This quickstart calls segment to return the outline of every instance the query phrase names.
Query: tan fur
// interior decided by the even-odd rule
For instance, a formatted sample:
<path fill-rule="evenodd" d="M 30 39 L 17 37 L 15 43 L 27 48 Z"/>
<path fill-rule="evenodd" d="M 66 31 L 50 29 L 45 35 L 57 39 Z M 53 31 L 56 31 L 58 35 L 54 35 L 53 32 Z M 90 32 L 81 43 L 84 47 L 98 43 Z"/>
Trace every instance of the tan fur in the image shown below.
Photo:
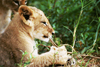
<path fill-rule="evenodd" d="M 15 63 L 20 63 L 20 61 L 22 57 L 22 53 L 21 51 L 25 52 L 25 51 L 29 53 L 23 58 L 23 63 L 27 61 L 27 58 L 31 57 L 30 56 L 31 53 L 33 57 L 37 57 L 31 60 L 31 64 L 28 66 L 35 67 L 42 67 L 47 66 L 53 64 L 54 57 L 54 54 L 56 54 L 55 57 L 55 61 L 54 63 L 57 64 L 65 64 L 68 58 L 67 56 L 67 52 L 64 46 L 58 48 L 54 47 L 51 47 L 51 50 L 49 52 L 41 54 L 42 55 L 38 55 L 38 50 L 35 44 L 35 43 L 34 39 L 36 38 L 47 42 L 50 40 L 48 39 L 52 37 L 52 33 L 54 33 L 54 31 L 50 24 L 48 20 L 42 11 L 34 7 L 26 6 L 24 6 L 24 5 L 20 7 L 18 13 L 17 12 L 9 25 L 3 34 L 1 35 L 0 40 L 0 66 L 9 67 L 15 67 Z"/>
<path fill-rule="evenodd" d="M 18 9 L 20 5 L 25 5 L 26 4 L 26 0 L 0 0 L 0 33 L 3 33 L 10 22 L 11 20 L 11 15 L 12 11 L 16 12 Z"/>
<path fill-rule="evenodd" d="M 45 53 L 42 54 L 33 59 L 32 59 L 31 63 L 26 67 L 43 67 L 51 65 L 53 65 L 53 63 L 56 64 L 66 64 L 67 60 L 69 57 L 68 55 L 67 57 L 67 51 L 65 47 L 66 46 L 62 46 L 57 48 L 54 46 L 52 46 L 49 52 Z"/>

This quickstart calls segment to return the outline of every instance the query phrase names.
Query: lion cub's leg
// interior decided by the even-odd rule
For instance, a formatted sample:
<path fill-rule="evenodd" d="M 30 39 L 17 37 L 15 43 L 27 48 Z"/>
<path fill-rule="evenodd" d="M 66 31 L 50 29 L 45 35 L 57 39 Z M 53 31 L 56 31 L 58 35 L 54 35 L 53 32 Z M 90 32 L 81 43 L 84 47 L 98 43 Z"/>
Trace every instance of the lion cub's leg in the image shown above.
<path fill-rule="evenodd" d="M 49 52 L 45 53 L 42 54 L 37 56 L 37 57 L 32 59 L 32 62 L 27 66 L 30 67 L 43 67 L 55 64 L 66 64 L 66 62 L 68 59 L 69 58 L 67 54 L 67 50 L 66 50 L 65 46 L 60 47 L 56 48 L 57 47 L 52 46 Z"/>

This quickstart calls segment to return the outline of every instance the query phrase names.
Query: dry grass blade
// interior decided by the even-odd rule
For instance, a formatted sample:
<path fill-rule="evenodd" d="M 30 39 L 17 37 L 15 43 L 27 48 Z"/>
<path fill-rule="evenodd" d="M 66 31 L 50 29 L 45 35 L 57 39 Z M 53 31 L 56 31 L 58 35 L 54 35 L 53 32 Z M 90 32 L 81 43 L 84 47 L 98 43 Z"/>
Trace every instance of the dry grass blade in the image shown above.
<path fill-rule="evenodd" d="M 58 47 L 55 42 L 54 42 L 51 38 L 50 41 L 54 47 L 55 46 Z"/>
<path fill-rule="evenodd" d="M 50 41 L 54 47 L 55 46 L 58 47 L 55 42 L 54 42 L 51 38 Z M 72 49 L 72 46 L 68 44 L 60 44 L 66 46 L 70 46 Z M 68 54 L 72 54 L 72 52 L 67 52 Z M 74 51 L 76 50 L 74 49 L 73 49 Z"/>

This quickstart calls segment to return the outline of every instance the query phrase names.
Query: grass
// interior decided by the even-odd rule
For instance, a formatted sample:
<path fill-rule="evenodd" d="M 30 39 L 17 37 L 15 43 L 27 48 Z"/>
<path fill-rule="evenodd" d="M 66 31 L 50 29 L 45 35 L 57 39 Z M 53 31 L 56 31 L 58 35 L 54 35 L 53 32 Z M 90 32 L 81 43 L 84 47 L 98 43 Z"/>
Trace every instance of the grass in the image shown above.
<path fill-rule="evenodd" d="M 73 0 L 73 2 L 69 1 L 71 2 L 64 0 L 62 0 L 60 4 L 60 1 L 58 0 L 54 0 L 54 3 L 52 0 L 48 0 L 49 4 L 44 4 L 48 2 L 44 1 L 42 1 L 40 2 L 39 0 L 37 1 L 36 2 L 37 5 L 34 6 L 37 6 L 39 8 L 44 9 L 44 11 L 47 16 L 49 15 L 49 17 L 48 17 L 52 23 L 52 25 L 53 25 L 55 29 L 58 33 L 56 33 L 60 36 L 55 36 L 55 40 L 54 41 L 58 44 L 59 43 L 61 44 L 63 40 L 67 41 L 69 40 L 68 44 L 69 43 L 72 45 L 66 44 L 66 46 L 66 48 L 69 49 L 69 53 L 75 58 L 77 63 L 76 65 L 82 67 L 86 67 L 90 65 L 90 66 L 94 67 L 95 66 L 92 66 L 97 64 L 98 67 L 100 61 L 100 57 L 99 57 L 100 55 L 98 55 L 100 51 L 98 49 L 100 41 L 99 35 L 100 36 L 99 32 L 100 26 L 100 19 L 98 9 L 99 11 L 98 5 L 100 1 L 100 0 L 96 1 L 97 0 L 91 0 L 85 1 L 87 0 L 81 0 L 77 2 L 77 1 Z M 94 12 L 94 8 L 96 7 L 96 9 L 97 7 L 95 16 L 93 16 L 92 12 Z M 41 54 L 45 49 L 49 50 L 47 48 L 43 49 L 45 48 L 40 47 L 41 51 L 40 49 Z M 79 47 L 76 47 L 79 40 L 81 41 L 81 43 Z M 50 44 L 42 42 L 41 43 L 47 46 L 52 44 Z M 77 3 L 80 2 L 79 6 L 77 6 Z M 65 28 L 64 31 L 62 25 L 66 25 L 63 27 Z M 85 28 L 85 33 L 80 31 L 83 30 L 83 32 Z M 92 25 L 92 23 L 94 23 L 97 25 Z M 77 15 L 75 16 L 73 18 L 73 15 Z M 71 33 L 71 35 L 67 35 L 70 33 Z M 93 35 L 91 35 L 91 34 L 92 31 L 92 34 L 95 34 Z M 60 40 L 56 40 L 57 38 Z M 75 2 L 76 4 L 72 3 Z M 68 19 L 68 21 L 65 20 Z M 68 5 L 65 4 L 67 3 Z M 73 24 L 76 23 L 75 25 Z M 41 7 L 40 5 L 41 3 Z M 91 18 L 92 16 L 92 20 Z M 91 38 L 92 36 L 92 40 Z M 65 43 L 67 42 L 63 42 Z M 65 45 L 65 44 L 62 44 L 64 45 Z M 93 21 L 90 21 L 91 20 Z M 81 27 L 82 25 L 82 28 Z M 82 35 L 79 35 L 80 34 Z M 71 38 L 72 37 L 74 38 Z M 70 52 L 71 51 L 73 52 Z"/>

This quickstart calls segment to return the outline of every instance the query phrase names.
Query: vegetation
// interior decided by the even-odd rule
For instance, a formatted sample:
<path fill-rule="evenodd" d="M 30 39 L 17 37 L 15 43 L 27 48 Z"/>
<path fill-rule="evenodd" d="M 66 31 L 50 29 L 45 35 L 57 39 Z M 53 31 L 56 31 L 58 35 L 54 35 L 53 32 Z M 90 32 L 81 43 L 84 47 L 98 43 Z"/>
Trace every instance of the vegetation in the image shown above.
<path fill-rule="evenodd" d="M 67 50 L 70 52 L 72 52 L 72 54 L 77 61 L 81 60 L 81 63 L 77 63 L 82 67 L 83 66 L 87 67 L 88 66 L 93 64 L 91 63 L 97 64 L 97 67 L 99 62 L 100 64 L 100 57 L 99 59 L 100 53 L 100 32 L 99 34 L 100 30 L 100 0 L 28 0 L 28 5 L 34 6 L 40 9 L 45 13 L 49 20 L 56 33 L 53 38 L 54 38 L 55 43 L 59 46 L 62 44 L 71 44 L 68 46 L 66 46 Z M 38 42 L 40 43 L 36 45 L 41 49 L 40 50 L 40 52 L 43 53 L 43 51 L 47 51 L 48 49 L 43 47 L 39 47 L 41 44 L 46 46 L 50 46 L 51 45 L 50 43 L 46 43 L 41 41 Z M 70 47 L 71 46 L 73 47 L 73 49 Z M 81 57 L 77 56 L 80 55 Z M 75 51 L 72 50 L 75 49 Z"/>

